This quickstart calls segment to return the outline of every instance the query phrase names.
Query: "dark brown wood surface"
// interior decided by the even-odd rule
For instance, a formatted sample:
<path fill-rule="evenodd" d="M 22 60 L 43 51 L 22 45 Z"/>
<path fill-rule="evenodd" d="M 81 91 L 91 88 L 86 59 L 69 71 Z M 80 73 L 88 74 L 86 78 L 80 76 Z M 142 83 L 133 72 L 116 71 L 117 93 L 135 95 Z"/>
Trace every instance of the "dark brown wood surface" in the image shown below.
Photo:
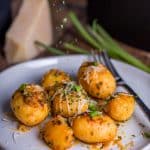
<path fill-rule="evenodd" d="M 87 6 L 86 0 L 82 0 L 78 1 L 74 0 L 52 0 L 51 2 L 50 0 L 51 6 L 51 11 L 53 19 L 54 37 L 54 46 L 60 48 L 62 47 L 62 43 L 65 41 L 73 41 L 85 48 L 90 50 L 90 46 L 84 42 L 83 41 L 76 33 L 70 23 L 68 21 L 61 29 L 62 20 L 63 18 L 67 18 L 67 15 L 69 11 L 75 11 L 81 21 L 81 22 L 86 23 L 86 4 Z M 127 51 L 139 59 L 146 64 L 150 66 L 150 52 L 144 51 L 140 49 L 129 46 L 124 43 L 120 42 L 118 43 Z M 13 18 L 14 18 L 18 11 L 18 9 L 21 3 L 21 0 L 12 0 L 12 14 Z M 10 66 L 10 64 L 8 64 L 5 58 L 4 53 L 3 53 L 1 54 L 0 55 L 0 71 L 1 71 Z M 52 55 L 48 52 L 44 52 L 44 53 L 38 56 L 37 58 Z"/>

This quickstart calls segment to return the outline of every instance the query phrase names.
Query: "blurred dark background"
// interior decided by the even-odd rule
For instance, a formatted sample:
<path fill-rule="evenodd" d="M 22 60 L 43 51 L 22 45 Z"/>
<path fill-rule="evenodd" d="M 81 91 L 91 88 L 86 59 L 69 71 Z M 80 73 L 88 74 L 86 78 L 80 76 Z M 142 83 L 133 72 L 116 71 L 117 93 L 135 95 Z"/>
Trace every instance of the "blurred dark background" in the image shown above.
<path fill-rule="evenodd" d="M 117 39 L 126 43 L 137 47 L 148 51 L 150 50 L 150 44 L 149 40 L 150 30 L 150 1 L 148 0 L 117 0 L 88 0 L 88 5 L 87 10 L 88 20 L 90 23 L 94 20 L 92 19 L 97 19 L 105 28 L 111 35 Z M 7 30 L 12 20 L 11 7 L 11 2 L 15 0 L 0 0 L 0 42 L 3 43 L 6 30 Z"/>
<path fill-rule="evenodd" d="M 11 19 L 12 21 L 11 16 L 11 0 L 0 0 L 0 43 L 1 45 L 5 43 L 4 42 L 5 33 L 10 25 L 11 23 Z"/>
<path fill-rule="evenodd" d="M 104 26 L 106 30 L 110 33 L 116 38 L 124 42 L 129 44 L 149 51 L 150 49 L 150 37 L 149 39 L 150 33 L 150 1 L 148 0 L 88 0 L 88 11 L 89 21 L 91 24 L 94 18 L 95 20 L 95 18 Z"/>

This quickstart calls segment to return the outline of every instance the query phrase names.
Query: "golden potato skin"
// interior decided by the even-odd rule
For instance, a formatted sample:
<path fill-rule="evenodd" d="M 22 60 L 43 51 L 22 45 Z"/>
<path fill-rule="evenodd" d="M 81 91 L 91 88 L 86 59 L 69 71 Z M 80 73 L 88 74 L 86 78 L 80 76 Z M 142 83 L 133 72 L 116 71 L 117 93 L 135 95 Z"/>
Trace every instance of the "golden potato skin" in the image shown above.
<path fill-rule="evenodd" d="M 117 130 L 117 128 L 114 122 L 111 118 L 106 115 L 96 116 L 92 118 L 88 115 L 86 114 L 76 117 L 73 121 L 73 122 L 72 126 L 75 137 L 79 139 L 84 142 L 89 143 L 107 142 L 113 140 L 115 138 Z"/>
<path fill-rule="evenodd" d="M 113 97 L 107 105 L 105 109 L 106 113 L 115 120 L 120 121 L 124 121 L 129 119 L 132 115 L 134 111 L 135 105 L 135 101 L 133 96 L 126 93 L 119 93 Z"/>
<path fill-rule="evenodd" d="M 45 124 L 44 129 L 42 131 L 42 135 L 46 143 L 54 150 L 65 150 L 71 146 L 74 139 L 73 137 L 73 133 L 72 129 L 68 126 L 64 119 L 60 116 L 57 116 Z"/>
<path fill-rule="evenodd" d="M 44 74 L 44 75 L 42 79 L 41 83 L 44 88 L 48 88 L 49 86 L 53 86 L 57 83 L 61 83 L 70 81 L 70 78 L 68 74 L 63 71 L 56 69 L 52 69 L 50 70 Z"/>
<path fill-rule="evenodd" d="M 53 96 L 52 97 L 51 101 L 52 111 L 54 115 L 58 115 L 58 114 L 63 116 L 64 117 L 71 117 L 84 112 L 88 109 L 88 99 L 87 95 L 83 89 L 75 83 L 73 82 L 69 82 L 60 85 L 58 86 L 57 84 L 57 89 Z M 82 89 L 78 90 L 80 91 L 77 91 L 72 87 L 77 86 Z"/>
<path fill-rule="evenodd" d="M 79 69 L 78 74 L 78 80 L 79 82 L 88 93 L 92 96 L 96 98 L 103 99 L 105 99 L 113 94 L 116 88 L 116 84 L 115 79 L 109 70 L 101 64 L 93 62 L 84 62 Z"/>
<path fill-rule="evenodd" d="M 44 90 L 43 88 L 38 85 L 30 84 L 22 84 L 18 90 L 13 94 L 10 104 L 11 104 L 11 108 L 14 114 L 19 121 L 24 124 L 28 126 L 33 126 L 38 124 L 46 118 L 48 114 L 50 109 L 49 108 L 47 101 L 47 95 Z"/>

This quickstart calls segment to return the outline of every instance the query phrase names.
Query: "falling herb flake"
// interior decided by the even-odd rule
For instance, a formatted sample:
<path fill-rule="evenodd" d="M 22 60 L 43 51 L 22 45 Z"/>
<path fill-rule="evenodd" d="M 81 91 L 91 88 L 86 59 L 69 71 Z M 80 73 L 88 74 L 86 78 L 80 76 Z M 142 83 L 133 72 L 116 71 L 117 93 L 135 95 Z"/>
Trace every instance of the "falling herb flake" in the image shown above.
<path fill-rule="evenodd" d="M 62 23 L 60 26 L 63 30 L 64 26 Z"/>
<path fill-rule="evenodd" d="M 62 41 L 61 40 L 57 43 L 62 44 Z"/>
<path fill-rule="evenodd" d="M 63 24 L 64 22 L 66 25 L 67 21 L 67 18 L 64 18 L 63 20 Z"/>
<path fill-rule="evenodd" d="M 64 5 L 65 5 L 65 1 L 63 0 L 62 3 Z"/>

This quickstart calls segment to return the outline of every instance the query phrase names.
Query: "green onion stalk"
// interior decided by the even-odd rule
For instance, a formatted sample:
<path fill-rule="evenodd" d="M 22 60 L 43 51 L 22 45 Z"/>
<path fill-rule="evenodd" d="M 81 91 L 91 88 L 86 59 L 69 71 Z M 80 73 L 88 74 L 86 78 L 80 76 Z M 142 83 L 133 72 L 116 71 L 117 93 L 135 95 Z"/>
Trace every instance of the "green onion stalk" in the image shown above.
<path fill-rule="evenodd" d="M 35 41 L 35 45 L 37 45 L 39 47 L 49 51 L 50 52 L 57 55 L 65 55 L 65 53 L 64 52 L 60 50 L 49 46 L 39 41 Z"/>
<path fill-rule="evenodd" d="M 135 57 L 131 55 L 119 46 L 112 38 L 103 28 L 101 25 L 97 24 L 97 23 L 94 19 L 92 27 L 89 27 L 89 26 L 85 29 L 78 19 L 76 15 L 72 12 L 70 12 L 69 15 L 70 19 L 72 23 L 75 27 L 81 36 L 91 45 L 99 51 L 105 49 L 111 57 L 115 58 L 120 59 L 142 70 L 150 73 L 150 67 L 149 67 L 145 65 L 139 60 L 135 58 Z"/>
<path fill-rule="evenodd" d="M 86 50 L 78 47 L 73 44 L 69 43 L 64 43 L 63 47 L 64 45 L 64 48 L 71 50 L 71 51 L 83 54 L 88 54 L 90 53 Z"/>
<path fill-rule="evenodd" d="M 145 65 L 139 60 L 135 58 L 135 57 L 131 55 L 119 46 L 119 45 L 104 29 L 101 25 L 96 22 L 96 20 L 93 21 L 92 27 L 88 26 L 86 28 L 81 24 L 76 15 L 72 12 L 70 12 L 69 15 L 70 19 L 72 23 L 83 39 L 89 43 L 93 48 L 99 51 L 106 50 L 107 50 L 108 53 L 110 57 L 117 59 L 119 59 L 132 65 L 142 70 L 150 73 L 150 67 L 149 67 Z M 64 48 L 77 53 L 86 54 L 90 54 L 90 52 L 86 50 L 75 45 L 75 44 L 65 42 L 63 45 Z M 65 55 L 65 52 L 56 48 L 51 47 L 39 41 L 35 41 L 36 46 L 43 48 L 54 54 L 59 55 Z"/>

